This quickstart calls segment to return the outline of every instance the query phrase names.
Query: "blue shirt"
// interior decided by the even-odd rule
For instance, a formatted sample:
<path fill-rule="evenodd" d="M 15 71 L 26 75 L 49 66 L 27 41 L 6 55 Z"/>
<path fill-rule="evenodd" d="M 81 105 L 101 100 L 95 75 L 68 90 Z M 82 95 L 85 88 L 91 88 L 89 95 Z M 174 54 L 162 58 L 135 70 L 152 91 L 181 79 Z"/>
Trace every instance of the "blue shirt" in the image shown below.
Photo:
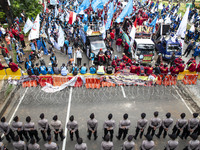
<path fill-rule="evenodd" d="M 40 73 L 44 75 L 48 74 L 47 73 L 46 66 L 40 66 Z"/>
<path fill-rule="evenodd" d="M 90 72 L 91 74 L 95 74 L 96 72 L 96 68 L 94 67 L 90 67 Z"/>
<path fill-rule="evenodd" d="M 87 70 L 88 69 L 84 66 L 82 66 L 80 72 L 82 74 L 86 74 Z"/>
<path fill-rule="evenodd" d="M 69 42 L 70 41 L 66 40 L 64 41 L 65 45 L 69 46 Z"/>
<path fill-rule="evenodd" d="M 49 66 L 48 69 L 48 74 L 54 74 L 54 72 L 51 66 Z"/>

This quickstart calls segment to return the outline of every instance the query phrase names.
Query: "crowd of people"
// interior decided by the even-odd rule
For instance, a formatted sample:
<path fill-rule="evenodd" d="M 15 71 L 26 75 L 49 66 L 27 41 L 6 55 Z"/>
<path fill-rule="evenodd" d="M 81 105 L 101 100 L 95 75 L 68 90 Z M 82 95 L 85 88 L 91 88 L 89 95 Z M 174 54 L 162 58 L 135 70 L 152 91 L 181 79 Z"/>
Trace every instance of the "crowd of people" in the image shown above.
<path fill-rule="evenodd" d="M 127 140 L 123 143 L 122 150 L 135 150 L 135 143 L 133 139 L 137 140 L 138 134 L 140 139 L 143 137 L 143 132 L 147 131 L 145 135 L 146 139 L 142 143 L 140 147 L 141 150 L 153 150 L 156 146 L 153 140 L 154 134 L 159 140 L 161 136 L 165 139 L 167 135 L 172 139 L 167 142 L 165 147 L 162 148 L 165 150 L 172 150 L 179 149 L 178 147 L 179 143 L 176 139 L 180 136 L 180 139 L 187 139 L 190 135 L 191 139 L 188 144 L 183 150 L 199 150 L 200 146 L 200 141 L 197 139 L 200 134 L 200 122 L 198 118 L 199 113 L 193 113 L 193 117 L 190 119 L 185 119 L 186 115 L 185 113 L 180 113 L 180 118 L 175 121 L 171 118 L 171 112 L 166 113 L 165 118 L 161 119 L 159 117 L 159 112 L 155 111 L 152 118 L 148 121 L 146 118 L 146 113 L 141 113 L 141 118 L 137 121 L 135 133 L 134 135 L 129 133 L 129 129 L 131 128 L 131 120 L 129 120 L 129 116 L 126 112 L 123 116 L 123 119 L 119 121 L 118 133 L 116 136 L 117 140 Z M 0 126 L 0 130 L 4 135 L 6 139 L 10 144 L 12 140 L 13 150 L 26 150 L 28 147 L 28 150 L 40 150 L 40 146 L 38 143 L 41 139 L 39 138 L 38 133 L 40 131 L 42 135 L 44 141 L 48 141 L 44 146 L 46 150 L 58 150 L 58 145 L 54 142 L 52 142 L 52 137 L 54 136 L 50 133 L 53 132 L 54 134 L 55 141 L 58 141 L 58 134 L 62 142 L 65 137 L 63 134 L 63 126 L 57 115 L 53 116 L 52 121 L 49 123 L 45 117 L 44 113 L 41 113 L 38 120 L 37 124 L 31 121 L 31 117 L 27 116 L 24 123 L 20 120 L 18 116 L 14 116 L 12 123 L 10 124 L 6 121 L 5 116 L 1 118 Z M 102 138 L 103 140 L 101 144 L 101 150 L 112 150 L 114 146 L 112 141 L 113 139 L 114 131 L 116 127 L 116 123 L 111 112 L 103 124 L 103 128 L 104 134 Z M 69 133 L 71 141 L 75 140 L 74 139 L 74 134 L 75 134 L 77 142 L 75 146 L 75 150 L 87 150 L 87 144 L 83 143 L 83 139 L 79 135 L 78 123 L 73 115 L 71 115 L 67 124 L 66 128 Z M 91 113 L 87 122 L 86 121 L 88 133 L 87 137 L 90 141 L 93 134 L 95 141 L 98 137 L 98 121 L 95 117 L 95 113 Z M 2 138 L 0 138 L 0 148 L 3 150 L 7 149 L 2 142 Z M 172 133 L 169 133 L 171 129 Z"/>

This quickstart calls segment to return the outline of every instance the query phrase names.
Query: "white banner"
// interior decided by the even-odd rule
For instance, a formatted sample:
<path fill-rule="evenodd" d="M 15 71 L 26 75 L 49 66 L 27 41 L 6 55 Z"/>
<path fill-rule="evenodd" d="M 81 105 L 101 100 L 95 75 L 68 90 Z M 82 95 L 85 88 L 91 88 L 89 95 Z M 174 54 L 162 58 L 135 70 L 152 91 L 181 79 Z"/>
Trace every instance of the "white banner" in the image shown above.
<path fill-rule="evenodd" d="M 33 22 L 28 18 L 25 24 L 23 31 L 25 34 L 33 27 Z"/>
<path fill-rule="evenodd" d="M 63 47 L 65 38 L 64 37 L 64 32 L 61 26 L 59 26 L 58 39 L 58 45 L 61 47 Z"/>
<path fill-rule="evenodd" d="M 35 21 L 34 22 L 33 26 L 30 32 L 28 37 L 29 41 L 35 39 L 39 38 L 40 30 L 39 32 L 40 28 L 40 23 L 39 14 L 38 14 Z"/>

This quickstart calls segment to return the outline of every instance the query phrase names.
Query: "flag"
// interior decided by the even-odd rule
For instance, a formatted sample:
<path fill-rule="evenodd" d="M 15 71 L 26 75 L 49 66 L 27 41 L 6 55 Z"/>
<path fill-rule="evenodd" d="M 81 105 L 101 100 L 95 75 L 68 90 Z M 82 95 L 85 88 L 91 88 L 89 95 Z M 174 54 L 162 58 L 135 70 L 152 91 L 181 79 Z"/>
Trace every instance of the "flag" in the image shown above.
<path fill-rule="evenodd" d="M 65 38 L 64 37 L 64 32 L 62 28 L 60 27 L 62 26 L 59 26 L 58 39 L 58 45 L 61 47 L 63 47 Z"/>
<path fill-rule="evenodd" d="M 117 23 L 123 22 L 124 18 L 124 17 L 128 16 L 132 13 L 133 9 L 133 0 L 129 0 L 129 1 L 121 13 L 116 20 Z"/>
<path fill-rule="evenodd" d="M 163 4 L 161 2 L 158 7 L 159 10 L 162 10 L 163 8 Z"/>
<path fill-rule="evenodd" d="M 77 12 L 78 14 L 83 10 L 87 9 L 89 7 L 90 3 L 90 1 L 88 0 L 84 0 L 80 6 L 78 7 Z"/>
<path fill-rule="evenodd" d="M 82 22 L 87 22 L 88 20 L 88 16 L 89 15 L 85 14 L 84 15 Z"/>
<path fill-rule="evenodd" d="M 28 18 L 25 24 L 23 31 L 25 34 L 33 27 L 33 25 L 32 21 Z"/>
<path fill-rule="evenodd" d="M 44 12 L 46 12 L 46 2 L 44 2 Z"/>
<path fill-rule="evenodd" d="M 57 0 L 50 0 L 50 5 L 57 5 Z"/>
<path fill-rule="evenodd" d="M 55 6 L 55 19 L 57 17 L 59 12 L 58 11 L 57 6 Z"/>
<path fill-rule="evenodd" d="M 186 37 L 185 36 L 187 25 L 188 21 L 189 7 L 187 7 L 187 9 L 180 24 L 178 29 L 176 35 L 181 37 L 182 38 Z"/>
<path fill-rule="evenodd" d="M 39 32 L 40 27 L 40 23 L 39 14 L 38 14 L 34 22 L 31 30 L 28 37 L 29 41 L 35 39 L 39 38 L 39 36 L 40 30 Z"/>
<path fill-rule="evenodd" d="M 153 21 L 148 25 L 154 28 L 153 29 L 152 32 L 154 33 L 155 32 L 155 28 L 158 17 L 158 14 Z"/>
<path fill-rule="evenodd" d="M 136 29 L 137 23 L 137 17 L 133 25 L 133 26 L 129 35 L 133 41 L 135 38 Z"/>
<path fill-rule="evenodd" d="M 104 6 L 103 0 L 93 0 L 91 4 L 93 11 L 97 12 L 96 11 L 97 7 L 99 9 L 103 9 L 103 4 Z"/>
<path fill-rule="evenodd" d="M 62 13 L 62 14 L 59 18 L 63 23 L 64 21 L 64 13 Z"/>
<path fill-rule="evenodd" d="M 194 24 L 193 24 L 190 29 L 191 32 L 195 32 L 195 29 Z"/>
<path fill-rule="evenodd" d="M 110 27 L 113 16 L 114 12 L 114 4 L 112 1 L 109 5 L 109 9 L 107 15 L 108 13 L 108 16 L 107 21 L 105 26 L 105 30 L 108 30 Z"/>
<path fill-rule="evenodd" d="M 69 18 L 69 22 L 67 23 L 72 24 L 73 24 L 76 19 L 76 13 L 71 11 L 70 10 Z"/>

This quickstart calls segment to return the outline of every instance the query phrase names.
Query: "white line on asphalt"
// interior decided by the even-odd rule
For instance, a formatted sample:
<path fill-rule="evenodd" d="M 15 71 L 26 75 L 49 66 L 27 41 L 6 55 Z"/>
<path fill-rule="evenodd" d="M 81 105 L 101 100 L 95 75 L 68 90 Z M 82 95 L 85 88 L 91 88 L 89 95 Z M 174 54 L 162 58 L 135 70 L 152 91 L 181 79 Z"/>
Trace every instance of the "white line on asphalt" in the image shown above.
<path fill-rule="evenodd" d="M 177 89 L 174 88 L 174 85 L 173 87 L 179 96 L 181 100 L 185 105 L 190 112 L 192 115 L 193 113 L 193 112 L 187 104 L 180 94 L 177 90 Z"/>
<path fill-rule="evenodd" d="M 28 89 L 27 87 L 26 89 L 22 97 L 21 97 L 19 102 L 12 115 L 8 123 L 10 124 L 14 117 L 22 101 L 23 100 L 26 93 Z"/>
<path fill-rule="evenodd" d="M 126 98 L 126 96 L 123 86 L 121 86 L 121 88 L 124 98 Z"/>
<path fill-rule="evenodd" d="M 67 128 L 66 128 L 68 120 L 69 120 L 70 111 L 71 105 L 71 101 L 72 97 L 71 99 L 72 95 L 72 87 L 70 87 L 70 91 L 68 103 L 68 108 L 66 118 L 66 122 L 64 128 L 65 132 L 64 130 L 65 139 L 63 141 L 62 150 L 65 150 L 66 145 L 67 133 Z"/>

